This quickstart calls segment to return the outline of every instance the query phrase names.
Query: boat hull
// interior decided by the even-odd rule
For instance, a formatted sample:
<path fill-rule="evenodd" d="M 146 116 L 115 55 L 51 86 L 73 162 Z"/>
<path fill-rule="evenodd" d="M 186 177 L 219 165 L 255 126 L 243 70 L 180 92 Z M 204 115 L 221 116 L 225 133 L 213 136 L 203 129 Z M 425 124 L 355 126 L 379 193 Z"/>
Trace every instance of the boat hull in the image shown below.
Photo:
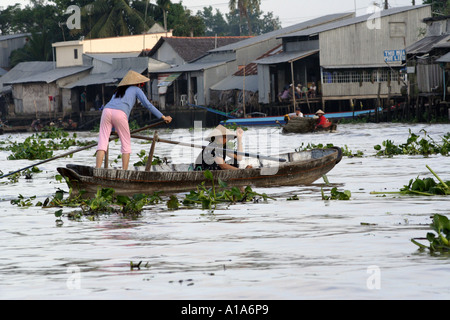
<path fill-rule="evenodd" d="M 220 124 L 225 125 L 248 126 L 281 126 L 286 124 L 285 116 L 270 116 L 268 117 L 242 118 L 236 119 L 230 119 L 220 122 Z M 351 111 L 345 112 L 336 112 L 326 113 L 326 117 L 329 119 L 336 119 L 334 120 L 343 119 L 350 119 L 364 117 L 374 115 L 376 110 L 372 109 L 370 110 Z M 314 114 L 305 114 L 305 117 L 311 118 L 314 117 Z"/>
<path fill-rule="evenodd" d="M 206 181 L 203 171 L 174 171 L 168 164 L 165 171 L 158 171 L 165 168 L 152 167 L 152 171 L 123 170 L 111 169 L 97 169 L 92 167 L 76 165 L 68 165 L 57 169 L 60 174 L 66 178 L 68 185 L 72 190 L 72 195 L 77 195 L 83 190 L 86 195 L 95 194 L 99 188 L 113 188 L 117 194 L 123 195 L 144 194 L 152 194 L 157 191 L 171 194 L 185 192 L 196 189 L 198 185 Z M 221 180 L 226 182 L 229 186 L 243 187 L 247 186 L 258 187 L 309 185 L 330 171 L 341 160 L 342 152 L 338 147 L 329 149 L 318 149 L 279 155 L 286 158 L 287 163 L 281 163 L 277 166 L 267 166 L 259 168 L 236 170 L 224 170 L 212 171 L 215 181 Z"/>
<path fill-rule="evenodd" d="M 316 123 L 316 119 L 304 117 L 298 117 L 294 118 L 290 118 L 287 122 L 283 127 L 283 133 L 301 133 L 324 132 L 334 132 L 337 128 L 337 124 L 332 121 L 332 123 L 329 127 L 325 128 L 315 128 Z"/>

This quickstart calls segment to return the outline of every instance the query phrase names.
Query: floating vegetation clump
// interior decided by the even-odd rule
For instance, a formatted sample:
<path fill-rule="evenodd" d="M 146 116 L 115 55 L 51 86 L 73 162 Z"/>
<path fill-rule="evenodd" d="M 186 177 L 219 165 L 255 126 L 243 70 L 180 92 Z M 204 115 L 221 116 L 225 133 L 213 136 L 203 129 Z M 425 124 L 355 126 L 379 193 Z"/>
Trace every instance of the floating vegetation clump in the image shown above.
<path fill-rule="evenodd" d="M 434 154 L 440 154 L 445 156 L 449 156 L 450 146 L 450 131 L 442 137 L 442 142 L 437 142 L 429 136 L 425 130 L 419 130 L 425 134 L 422 139 L 419 135 L 412 133 L 410 128 L 409 132 L 409 136 L 405 144 L 396 145 L 393 141 L 389 140 L 383 141 L 382 145 L 377 145 L 373 147 L 377 151 L 376 155 L 379 156 L 410 155 L 419 155 L 428 156 Z"/>
<path fill-rule="evenodd" d="M 450 252 L 450 222 L 448 218 L 442 215 L 436 214 L 433 217 L 433 221 L 430 226 L 435 233 L 431 232 L 427 233 L 426 238 L 416 238 L 410 240 L 421 249 L 428 249 L 432 253 L 446 253 Z M 417 242 L 421 240 L 429 240 L 429 246 L 427 246 L 419 242 Z"/>
<path fill-rule="evenodd" d="M 53 157 L 53 151 L 68 149 L 73 146 L 84 146 L 93 142 L 82 142 L 76 139 L 77 137 L 76 133 L 73 133 L 71 138 L 68 132 L 58 128 L 52 127 L 47 130 L 37 134 L 34 134 L 28 137 L 22 142 L 11 142 L 10 145 L 1 148 L 0 150 L 6 150 L 11 152 L 7 159 L 12 160 L 26 159 L 31 160 L 43 160 Z"/>
<path fill-rule="evenodd" d="M 75 197 L 70 196 L 66 198 L 64 196 L 67 192 L 60 189 L 57 190 L 52 198 L 46 198 L 44 202 L 38 202 L 34 205 L 45 208 L 59 208 L 63 207 L 74 208 L 80 208 L 82 212 L 78 211 L 70 213 L 69 217 L 74 218 L 79 218 L 83 216 L 93 216 L 101 214 L 105 214 L 118 213 L 129 216 L 139 215 L 142 211 L 144 206 L 161 202 L 161 198 L 157 192 L 152 195 L 136 194 L 131 197 L 115 194 L 115 190 L 111 188 L 99 188 L 95 196 L 91 198 L 87 198 L 83 197 L 83 191 L 79 195 Z M 26 198 L 20 194 L 17 199 L 11 200 L 11 204 L 21 207 L 31 207 L 36 196 Z M 55 211 L 55 216 L 59 218 L 62 216 L 62 210 Z"/>
<path fill-rule="evenodd" d="M 77 196 L 73 196 L 70 189 L 69 196 L 65 197 L 66 191 L 58 189 L 51 198 L 46 198 L 44 202 L 38 202 L 34 205 L 45 208 L 78 208 L 82 210 L 75 211 L 68 214 L 69 218 L 94 217 L 101 214 L 105 214 L 118 213 L 127 216 L 135 216 L 140 214 L 145 206 L 164 202 L 158 191 L 152 195 L 136 194 L 131 197 L 122 195 L 117 195 L 114 189 L 110 188 L 99 188 L 95 196 L 88 198 L 82 190 Z M 254 192 L 250 186 L 243 188 L 239 188 L 235 187 L 229 188 L 224 181 L 218 180 L 219 187 L 215 187 L 213 174 L 208 170 L 203 173 L 207 180 L 200 184 L 196 189 L 185 195 L 184 200 L 180 202 L 176 195 L 170 195 L 166 203 L 167 208 L 171 210 L 179 209 L 180 205 L 188 207 L 200 205 L 202 209 L 215 209 L 218 204 L 223 203 L 233 204 L 240 202 L 257 202 L 261 199 L 266 200 L 269 198 L 265 193 L 261 194 Z M 17 199 L 11 200 L 11 204 L 21 207 L 31 207 L 36 196 L 27 198 L 21 195 Z M 58 219 L 57 224 L 62 225 L 61 217 L 63 213 L 62 209 L 55 211 L 55 215 Z M 206 181 L 211 181 L 212 187 L 206 187 Z M 62 180 L 62 176 L 55 176 L 58 181 Z"/>
<path fill-rule="evenodd" d="M 331 143 L 329 143 L 325 145 L 320 143 L 318 144 L 309 143 L 305 146 L 304 142 L 294 151 L 299 152 L 314 149 L 324 149 L 336 147 Z M 355 152 L 349 149 L 347 145 L 343 145 L 345 146 L 339 148 L 342 150 L 342 155 L 348 157 L 363 157 L 364 153 L 362 151 L 358 150 Z"/>
<path fill-rule="evenodd" d="M 217 204 L 224 203 L 233 204 L 239 202 L 247 202 L 251 201 L 256 202 L 262 199 L 265 201 L 269 198 L 265 193 L 260 194 L 252 190 L 250 186 L 244 188 L 228 187 L 227 183 L 219 179 L 218 181 L 219 187 L 216 188 L 213 175 L 208 169 L 204 173 L 206 179 L 210 181 L 213 187 L 209 188 L 205 185 L 206 181 L 200 184 L 196 189 L 185 195 L 185 199 L 182 201 L 183 205 L 189 206 L 196 205 L 201 205 L 202 209 L 211 209 L 216 208 Z M 168 203 L 168 207 L 174 209 L 178 208 L 178 201 L 176 197 L 172 196 Z"/>
<path fill-rule="evenodd" d="M 335 187 L 333 187 L 330 192 L 330 195 L 325 195 L 325 194 L 322 187 L 322 190 L 321 188 L 322 200 L 350 200 L 351 194 L 352 193 L 348 190 L 340 191 Z"/>
<path fill-rule="evenodd" d="M 406 185 L 398 191 L 390 192 L 371 192 L 371 194 L 393 194 L 416 195 L 432 196 L 437 195 L 450 195 L 450 181 L 444 182 L 427 164 L 426 168 L 427 167 L 432 174 L 436 177 L 438 181 L 436 181 L 432 178 L 424 178 L 422 179 L 418 177 L 410 180 L 408 185 Z"/>

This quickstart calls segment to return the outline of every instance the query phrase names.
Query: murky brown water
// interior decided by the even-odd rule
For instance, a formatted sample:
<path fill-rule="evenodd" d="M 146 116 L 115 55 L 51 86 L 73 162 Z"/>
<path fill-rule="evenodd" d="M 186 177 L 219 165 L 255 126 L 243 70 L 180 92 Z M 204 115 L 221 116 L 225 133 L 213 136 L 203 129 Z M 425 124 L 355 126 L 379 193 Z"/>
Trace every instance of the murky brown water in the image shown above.
<path fill-rule="evenodd" d="M 0 297 L 4 299 L 302 299 L 444 299 L 450 298 L 450 257 L 434 257 L 417 249 L 409 240 L 414 237 L 424 237 L 429 230 L 430 216 L 436 213 L 450 216 L 450 197 L 392 196 L 370 195 L 371 191 L 396 191 L 417 176 L 432 176 L 425 166 L 429 165 L 445 180 L 450 180 L 450 157 L 396 156 L 392 158 L 375 158 L 373 146 L 387 139 L 400 143 L 406 142 L 410 128 L 415 133 L 424 128 L 435 140 L 450 131 L 450 125 L 353 124 L 340 126 L 335 134 L 281 135 L 277 128 L 248 129 L 245 142 L 265 138 L 248 150 L 268 154 L 279 146 L 280 152 L 291 151 L 304 143 L 330 143 L 365 152 L 362 158 L 345 158 L 327 176 L 329 181 L 341 190 L 351 190 L 352 196 L 350 201 L 322 201 L 320 190 L 324 186 L 322 178 L 311 186 L 257 189 L 278 199 L 262 203 L 233 205 L 210 212 L 197 209 L 170 211 L 163 205 L 148 207 L 137 220 L 125 219 L 115 215 L 103 216 L 97 221 L 72 221 L 63 216 L 63 226 L 56 227 L 54 209 L 43 209 L 39 207 L 20 208 L 9 203 L 20 194 L 26 197 L 37 195 L 35 203 L 53 195 L 57 188 L 68 190 L 67 185 L 55 181 L 56 168 L 71 163 L 94 164 L 94 149 L 76 153 L 73 159 L 60 159 L 38 166 L 43 171 L 29 181 L 22 179 L 13 184 L 0 184 Z M 170 145 L 158 144 L 156 154 L 180 163 L 190 151 L 181 151 Z M 4 172 L 27 166 L 33 161 L 6 161 L 8 152 L 0 151 L 0 169 Z M 163 131 L 159 135 L 167 139 L 179 140 L 191 133 L 185 130 Z M 150 147 L 134 141 L 133 153 Z M 142 262 L 140 270 L 130 270 L 130 262 Z M 96 139 L 96 134 L 80 133 L 79 138 Z M 112 144 L 112 160 L 118 153 L 120 146 Z M 27 134 L 16 134 L 11 139 L 22 140 Z M 293 195 L 298 195 L 299 201 L 287 201 Z M 131 163 L 139 160 L 134 154 Z"/>

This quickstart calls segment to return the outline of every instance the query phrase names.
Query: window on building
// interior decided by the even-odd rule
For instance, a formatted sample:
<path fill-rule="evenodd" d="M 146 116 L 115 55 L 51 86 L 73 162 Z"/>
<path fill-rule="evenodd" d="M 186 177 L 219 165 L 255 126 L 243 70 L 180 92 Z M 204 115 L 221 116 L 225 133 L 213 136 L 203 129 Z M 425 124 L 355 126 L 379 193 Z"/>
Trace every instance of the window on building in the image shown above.
<path fill-rule="evenodd" d="M 78 59 L 78 49 L 74 49 L 74 59 Z"/>
<path fill-rule="evenodd" d="M 392 22 L 389 24 L 390 30 L 390 37 L 393 38 L 402 38 L 406 37 L 406 24 L 403 22 Z"/>
<path fill-rule="evenodd" d="M 370 83 L 378 82 L 397 81 L 401 77 L 405 76 L 396 70 L 386 69 L 377 70 L 379 69 L 367 69 L 363 70 L 353 71 L 345 70 L 323 70 L 323 83 L 327 84 L 336 83 L 363 83 L 372 82 Z"/>

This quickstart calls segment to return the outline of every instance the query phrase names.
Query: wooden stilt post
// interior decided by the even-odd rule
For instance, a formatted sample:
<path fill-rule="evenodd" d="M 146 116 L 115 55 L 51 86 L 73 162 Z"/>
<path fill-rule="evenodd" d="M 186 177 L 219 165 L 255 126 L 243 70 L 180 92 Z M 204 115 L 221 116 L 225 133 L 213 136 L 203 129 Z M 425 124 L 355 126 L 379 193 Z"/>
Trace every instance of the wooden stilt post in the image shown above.
<path fill-rule="evenodd" d="M 149 154 L 146 166 L 145 171 L 150 171 L 152 163 L 155 146 L 158 139 L 158 135 L 157 131 L 155 131 L 152 143 Z"/>
<path fill-rule="evenodd" d="M 109 147 L 108 145 L 106 152 L 105 152 L 104 167 L 105 168 L 107 169 L 108 167 L 109 149 Z"/>

